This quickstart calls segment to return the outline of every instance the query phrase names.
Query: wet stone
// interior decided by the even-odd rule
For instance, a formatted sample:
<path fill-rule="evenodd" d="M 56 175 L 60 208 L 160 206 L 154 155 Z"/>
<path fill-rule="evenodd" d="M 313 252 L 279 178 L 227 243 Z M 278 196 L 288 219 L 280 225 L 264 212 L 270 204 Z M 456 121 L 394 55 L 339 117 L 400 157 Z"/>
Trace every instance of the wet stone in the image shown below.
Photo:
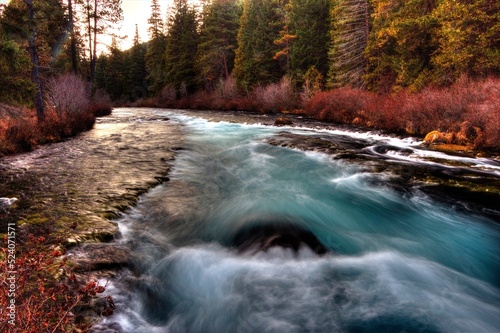
<path fill-rule="evenodd" d="M 70 259 L 75 265 L 75 271 L 80 272 L 85 272 L 102 270 L 117 269 L 129 266 L 130 250 L 126 248 L 115 245 L 100 243 L 93 244 L 83 244 L 80 249 L 71 256 Z"/>
<path fill-rule="evenodd" d="M 308 246 L 315 254 L 322 255 L 328 252 L 327 248 L 322 244 L 312 232 L 298 225 L 277 222 L 273 223 L 256 224 L 242 229 L 233 237 L 232 245 L 237 248 L 240 253 L 247 252 L 253 252 L 266 251 L 273 247 L 280 247 L 290 249 L 296 253 L 303 247 Z"/>

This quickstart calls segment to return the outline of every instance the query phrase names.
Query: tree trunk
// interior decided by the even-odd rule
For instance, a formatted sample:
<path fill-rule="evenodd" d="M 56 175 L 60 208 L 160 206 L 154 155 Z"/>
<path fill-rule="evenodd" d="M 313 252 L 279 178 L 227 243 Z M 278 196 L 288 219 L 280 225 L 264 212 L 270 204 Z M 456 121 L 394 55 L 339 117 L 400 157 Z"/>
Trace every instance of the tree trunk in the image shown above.
<path fill-rule="evenodd" d="M 226 80 L 228 79 L 230 75 L 228 65 L 227 56 L 226 52 L 223 52 L 223 61 L 224 75 Z"/>
<path fill-rule="evenodd" d="M 70 49 L 72 65 L 72 70 L 75 75 L 78 74 L 77 57 L 77 52 L 75 35 L 74 28 L 74 22 L 73 11 L 72 0 L 68 0 L 69 19 L 71 40 L 71 49 Z"/>
<path fill-rule="evenodd" d="M 40 78 L 38 57 L 36 43 L 35 38 L 36 32 L 36 28 L 34 18 L 34 13 L 33 0 L 24 0 L 27 6 L 29 14 L 29 22 L 30 30 L 28 42 L 29 44 L 29 52 L 32 63 L 32 79 L 36 87 L 36 91 L 35 98 L 34 102 L 37 114 L 37 118 L 39 122 L 43 121 L 45 116 L 44 111 L 43 88 Z"/>
<path fill-rule="evenodd" d="M 89 82 L 91 86 L 92 87 L 94 79 L 93 66 L 93 56 L 94 52 L 93 51 L 92 32 L 91 15 L 91 11 L 90 0 L 86 0 L 87 5 L 87 9 L 86 7 L 87 13 L 87 25 L 88 41 L 90 65 L 90 69 Z"/>
<path fill-rule="evenodd" d="M 93 48 L 90 63 L 90 83 L 91 93 L 94 86 L 95 73 L 96 61 L 96 57 L 97 51 L 96 53 L 97 41 L 97 28 L 98 30 L 97 24 L 98 20 L 97 16 L 97 12 L 98 0 L 94 0 L 94 5 L 93 26 Z"/>

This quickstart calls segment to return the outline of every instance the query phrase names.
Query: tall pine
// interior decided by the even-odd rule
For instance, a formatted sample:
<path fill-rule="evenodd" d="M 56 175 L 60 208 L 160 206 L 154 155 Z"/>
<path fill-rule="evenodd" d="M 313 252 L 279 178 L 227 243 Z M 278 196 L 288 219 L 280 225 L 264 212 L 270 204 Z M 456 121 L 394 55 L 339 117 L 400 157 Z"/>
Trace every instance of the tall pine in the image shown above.
<path fill-rule="evenodd" d="M 325 78 L 328 70 L 329 28 L 329 0 L 290 0 L 290 31 L 296 38 L 291 41 L 290 52 L 290 69 L 292 76 L 296 78 L 299 82 L 304 81 L 305 75 L 310 68 L 315 68 Z"/>
<path fill-rule="evenodd" d="M 135 34 L 132 48 L 128 50 L 127 55 L 128 60 L 127 73 L 127 88 L 130 100 L 134 101 L 140 98 L 147 97 L 147 81 L 146 79 L 147 75 L 145 59 L 147 48 L 146 44 L 141 43 L 140 40 L 138 31 L 138 27 L 136 24 Z"/>
<path fill-rule="evenodd" d="M 279 1 L 275 0 L 245 0 L 238 33 L 238 48 L 236 52 L 234 74 L 239 86 L 245 89 L 248 89 L 258 84 L 265 84 L 279 81 L 286 72 L 283 63 L 275 59 L 275 55 L 281 50 L 280 46 L 275 44 L 275 40 L 280 38 L 280 33 L 283 29 L 284 25 L 284 20 L 282 7 Z"/>
<path fill-rule="evenodd" d="M 161 16 L 161 9 L 158 0 L 152 0 L 151 7 L 151 14 L 148 20 L 149 28 L 148 28 L 150 39 L 147 45 L 147 51 L 145 55 L 145 63 L 147 74 L 147 81 L 149 94 L 154 96 L 158 94 L 165 84 L 165 65 L 164 56 L 166 52 L 166 37 L 164 33 L 164 23 Z"/>
<path fill-rule="evenodd" d="M 203 22 L 200 29 L 200 40 L 197 51 L 196 64 L 199 74 L 199 80 L 207 90 L 212 90 L 220 80 L 228 78 L 234 66 L 235 51 L 237 47 L 237 34 L 239 23 L 239 18 L 241 11 L 241 7 L 236 0 L 214 0 L 210 3 L 206 4 L 203 10 Z"/>
<path fill-rule="evenodd" d="M 107 33 L 109 29 L 116 25 L 123 19 L 122 0 L 76 0 L 79 6 L 80 20 L 83 24 L 85 33 L 87 40 L 88 56 L 90 68 L 89 71 L 89 81 L 92 87 L 94 84 L 94 80 L 97 57 L 98 36 Z"/>
<path fill-rule="evenodd" d="M 329 51 L 330 66 L 328 74 L 328 87 L 332 88 L 336 88 L 344 86 L 360 87 L 363 85 L 362 76 L 365 70 L 366 62 L 364 51 L 367 45 L 369 29 L 369 10 L 368 0 L 332 0 L 331 19 L 331 47 Z"/>
<path fill-rule="evenodd" d="M 196 83 L 197 73 L 195 65 L 195 60 L 199 38 L 198 31 L 197 14 L 194 8 L 189 5 L 187 0 L 175 0 L 173 8 L 167 23 L 168 32 L 167 35 L 167 46 L 165 56 L 165 81 L 176 89 L 181 96 L 194 91 L 197 87 Z"/>

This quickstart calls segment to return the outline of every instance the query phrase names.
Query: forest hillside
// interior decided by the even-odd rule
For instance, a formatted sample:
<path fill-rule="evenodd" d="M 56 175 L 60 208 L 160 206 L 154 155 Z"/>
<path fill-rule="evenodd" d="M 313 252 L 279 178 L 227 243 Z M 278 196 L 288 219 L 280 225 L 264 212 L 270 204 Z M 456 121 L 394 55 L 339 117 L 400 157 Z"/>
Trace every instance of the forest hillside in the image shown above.
<path fill-rule="evenodd" d="M 149 28 L 149 41 L 141 41 L 137 32 L 131 49 L 121 51 L 116 35 L 105 52 L 98 54 L 100 36 L 112 33 L 110 28 L 119 25 L 122 15 L 121 0 L 80 1 L 76 0 L 44 0 L 28 5 L 31 1 L 12 0 L 1 8 L 0 79 L 1 83 L 0 102 L 19 107 L 35 108 L 38 121 L 43 117 L 43 106 L 59 120 L 66 113 L 74 115 L 62 101 L 53 100 L 75 92 L 55 93 L 58 80 L 70 74 L 85 85 L 87 100 L 82 102 L 97 109 L 109 110 L 110 99 L 117 105 L 170 107 L 300 113 L 320 119 L 425 136 L 430 130 L 439 132 L 439 141 L 462 144 L 476 148 L 498 149 L 500 145 L 497 130 L 499 126 L 500 22 L 500 2 L 487 0 L 407 0 L 213 0 L 194 5 L 186 0 L 175 0 L 166 13 L 161 11 L 158 0 L 150 0 L 150 17 L 144 24 Z M 4 119 L 1 134 L 5 140 L 10 136 Z M 30 139 L 16 138 L 22 145 L 31 147 Z"/>

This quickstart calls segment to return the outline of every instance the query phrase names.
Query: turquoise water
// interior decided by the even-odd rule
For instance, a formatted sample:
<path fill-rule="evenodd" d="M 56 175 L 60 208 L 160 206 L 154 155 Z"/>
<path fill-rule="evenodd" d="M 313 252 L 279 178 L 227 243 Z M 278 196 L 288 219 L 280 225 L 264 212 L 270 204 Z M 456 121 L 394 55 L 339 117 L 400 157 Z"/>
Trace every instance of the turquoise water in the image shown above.
<path fill-rule="evenodd" d="M 400 192 L 390 185 L 398 176 L 373 167 L 374 161 L 352 162 L 315 152 L 308 152 L 269 145 L 264 141 L 284 130 L 269 126 L 214 122 L 166 111 L 160 111 L 185 126 L 186 141 L 176 158 L 169 182 L 155 188 L 143 196 L 139 204 L 119 220 L 123 236 L 121 244 L 131 247 L 135 255 L 135 267 L 108 286 L 118 306 L 117 313 L 96 327 L 96 331 L 105 327 L 119 327 L 122 332 L 500 332 L 500 292 L 498 280 L 500 269 L 500 230 L 497 224 L 485 217 L 455 209 L 452 202 L 435 202 L 416 187 Z M 297 254 L 289 249 L 274 247 L 265 252 L 239 253 L 229 246 L 234 235 L 248 224 L 267 221 L 294 223 L 312 232 L 331 252 L 321 257 L 304 247 Z M 366 135 L 367 146 L 386 140 L 402 147 L 412 147 L 412 141 Z M 314 134 L 319 131 L 287 128 L 291 133 Z M 346 137 L 352 134 L 331 132 L 323 135 Z M 424 163 L 404 155 L 405 163 Z M 385 160 L 379 163 L 397 163 Z"/>

